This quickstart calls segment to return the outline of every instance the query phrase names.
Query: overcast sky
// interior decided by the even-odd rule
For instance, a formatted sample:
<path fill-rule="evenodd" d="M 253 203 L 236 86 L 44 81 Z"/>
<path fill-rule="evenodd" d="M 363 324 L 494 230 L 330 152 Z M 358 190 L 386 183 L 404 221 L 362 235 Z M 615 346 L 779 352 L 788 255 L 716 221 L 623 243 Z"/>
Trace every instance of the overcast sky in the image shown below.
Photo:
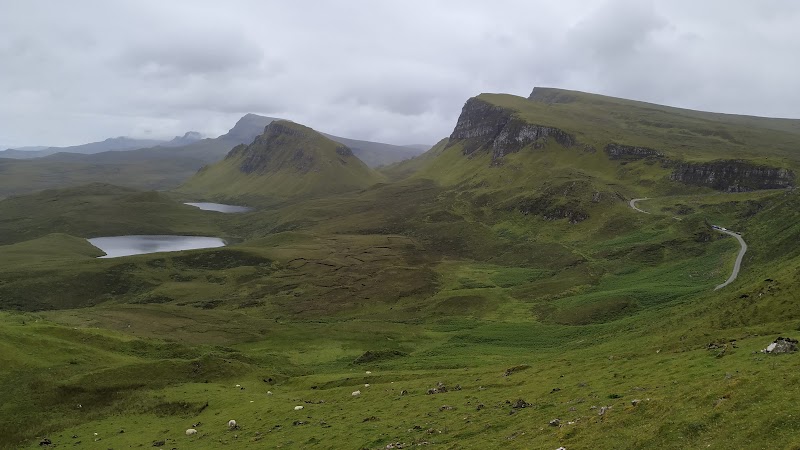
<path fill-rule="evenodd" d="M 211 136 L 222 134 L 247 112 L 287 118 L 336 135 L 402 144 L 431 143 L 450 134 L 465 100 L 482 92 L 502 92 L 526 96 L 534 86 L 550 86 L 594 92 L 696 109 L 735 113 L 800 118 L 800 1 L 745 0 L 475 1 L 373 1 L 208 1 L 198 0 L 72 1 L 0 0 L 0 146 L 79 144 L 119 135 L 164 138 L 195 130 Z"/>

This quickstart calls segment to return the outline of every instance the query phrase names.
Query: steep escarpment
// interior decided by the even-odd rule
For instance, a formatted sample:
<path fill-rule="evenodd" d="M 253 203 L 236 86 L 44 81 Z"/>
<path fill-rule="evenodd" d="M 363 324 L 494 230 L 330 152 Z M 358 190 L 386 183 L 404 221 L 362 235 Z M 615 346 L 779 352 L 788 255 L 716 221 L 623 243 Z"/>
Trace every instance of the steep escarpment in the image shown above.
<path fill-rule="evenodd" d="M 499 164 L 502 157 L 510 153 L 517 152 L 527 145 L 533 144 L 533 148 L 542 148 L 549 138 L 566 148 L 577 144 L 574 136 L 558 128 L 549 126 L 529 123 L 514 116 L 513 111 L 502 107 L 496 106 L 477 98 L 471 98 L 466 103 L 450 138 L 449 147 L 461 142 L 464 155 L 469 155 L 477 151 L 490 151 L 492 155 L 492 164 Z"/>
<path fill-rule="evenodd" d="M 365 188 L 381 180 L 381 176 L 369 168 L 355 156 L 349 148 L 324 136 L 310 128 L 288 121 L 278 120 L 270 123 L 261 135 L 257 136 L 250 145 L 238 145 L 231 150 L 224 160 L 202 169 L 182 187 L 181 191 L 209 198 L 231 199 L 247 197 L 261 197 L 279 200 L 297 197 L 305 197 Z"/>
<path fill-rule="evenodd" d="M 726 192 L 742 192 L 765 189 L 778 189 L 795 186 L 795 173 L 788 169 L 757 164 L 742 160 L 719 160 L 702 163 L 677 163 L 670 176 L 671 180 L 678 181 L 686 184 L 707 187 Z"/>

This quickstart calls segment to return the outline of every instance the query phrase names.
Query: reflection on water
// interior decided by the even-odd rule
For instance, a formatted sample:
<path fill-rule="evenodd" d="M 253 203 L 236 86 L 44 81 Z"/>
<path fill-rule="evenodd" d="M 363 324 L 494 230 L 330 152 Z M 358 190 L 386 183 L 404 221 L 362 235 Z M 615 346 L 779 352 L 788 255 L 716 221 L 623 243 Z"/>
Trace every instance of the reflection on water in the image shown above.
<path fill-rule="evenodd" d="M 241 213 L 248 212 L 253 210 L 253 208 L 242 206 L 231 205 L 215 203 L 201 202 L 197 202 L 195 203 L 184 203 L 187 205 L 193 206 L 203 210 L 213 211 L 225 213 Z"/>
<path fill-rule="evenodd" d="M 104 237 L 88 239 L 91 244 L 107 254 L 100 258 L 110 258 L 150 253 L 221 247 L 226 245 L 222 239 L 214 237 L 184 236 L 158 235 L 136 235 L 130 236 Z"/>

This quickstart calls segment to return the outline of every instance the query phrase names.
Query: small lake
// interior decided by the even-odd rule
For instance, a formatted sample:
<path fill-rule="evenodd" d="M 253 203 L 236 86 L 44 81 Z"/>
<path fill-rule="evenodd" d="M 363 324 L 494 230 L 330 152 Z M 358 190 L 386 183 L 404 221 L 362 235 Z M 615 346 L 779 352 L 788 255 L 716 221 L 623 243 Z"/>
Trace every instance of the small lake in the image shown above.
<path fill-rule="evenodd" d="M 151 253 L 222 247 L 226 245 L 222 239 L 214 237 L 159 235 L 130 235 L 128 236 L 104 237 L 87 239 L 89 243 L 107 253 L 100 258 L 110 258 Z"/>
<path fill-rule="evenodd" d="M 241 213 L 248 212 L 253 210 L 253 208 L 242 206 L 231 205 L 215 203 L 201 202 L 196 202 L 192 203 L 183 203 L 190 206 L 196 207 L 202 210 L 213 211 L 225 213 Z"/>

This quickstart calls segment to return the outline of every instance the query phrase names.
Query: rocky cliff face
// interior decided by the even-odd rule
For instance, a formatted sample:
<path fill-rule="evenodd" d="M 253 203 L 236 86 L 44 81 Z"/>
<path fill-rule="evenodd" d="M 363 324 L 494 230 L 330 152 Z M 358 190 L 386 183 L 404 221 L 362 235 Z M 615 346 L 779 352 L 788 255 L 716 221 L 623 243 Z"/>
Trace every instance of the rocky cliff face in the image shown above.
<path fill-rule="evenodd" d="M 742 192 L 765 189 L 778 189 L 794 186 L 795 175 L 791 170 L 780 168 L 754 164 L 746 161 L 736 160 L 722 160 L 703 163 L 677 163 L 669 179 L 692 185 L 710 187 L 717 190 L 729 192 Z"/>
<path fill-rule="evenodd" d="M 492 152 L 492 164 L 499 164 L 503 156 L 520 150 L 531 143 L 534 148 L 542 148 L 549 138 L 567 148 L 576 144 L 576 139 L 568 133 L 557 128 L 542 125 L 530 124 L 514 117 L 509 110 L 488 103 L 472 97 L 465 105 L 454 130 L 450 137 L 449 147 L 459 142 L 463 142 L 465 156 L 480 150 L 487 150 Z"/>
<path fill-rule="evenodd" d="M 632 161 L 653 158 L 662 158 L 666 155 L 652 148 L 626 145 L 615 143 L 609 143 L 604 150 L 611 160 L 619 160 Z"/>

